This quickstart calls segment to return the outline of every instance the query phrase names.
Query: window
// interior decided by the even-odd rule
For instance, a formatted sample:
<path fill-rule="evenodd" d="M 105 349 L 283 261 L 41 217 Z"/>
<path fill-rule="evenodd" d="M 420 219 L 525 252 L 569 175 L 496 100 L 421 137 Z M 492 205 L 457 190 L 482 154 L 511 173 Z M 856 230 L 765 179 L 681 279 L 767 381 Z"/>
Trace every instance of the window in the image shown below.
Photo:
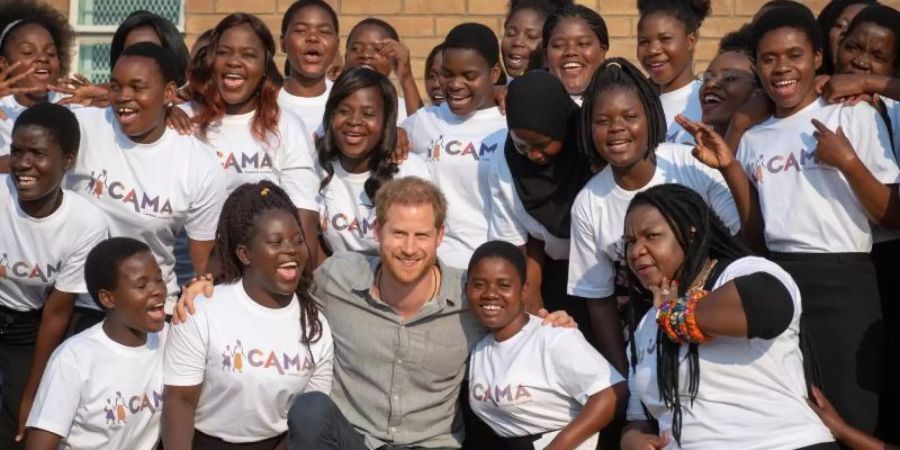
<path fill-rule="evenodd" d="M 106 83 L 110 70 L 109 52 L 111 39 L 118 25 L 134 11 L 145 10 L 155 13 L 170 20 L 182 31 L 184 26 L 184 0 L 70 0 L 70 21 L 77 34 L 74 62 L 72 70 L 85 76 L 95 83 Z"/>

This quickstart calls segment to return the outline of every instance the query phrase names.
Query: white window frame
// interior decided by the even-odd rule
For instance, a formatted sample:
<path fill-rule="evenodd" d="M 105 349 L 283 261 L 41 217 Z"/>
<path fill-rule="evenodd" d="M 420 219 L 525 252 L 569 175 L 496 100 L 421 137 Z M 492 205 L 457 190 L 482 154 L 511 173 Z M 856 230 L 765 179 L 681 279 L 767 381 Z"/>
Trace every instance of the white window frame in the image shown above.
<path fill-rule="evenodd" d="M 80 63 L 80 50 L 82 44 L 86 44 L 105 43 L 110 42 L 118 26 L 116 25 L 84 25 L 78 23 L 79 10 L 82 0 L 69 0 L 69 23 L 75 32 L 74 51 L 72 57 L 72 63 L 70 69 L 70 75 L 78 72 Z M 183 34 L 185 33 L 185 9 L 187 0 L 180 0 L 180 5 L 178 17 L 178 22 L 175 24 L 178 31 Z"/>

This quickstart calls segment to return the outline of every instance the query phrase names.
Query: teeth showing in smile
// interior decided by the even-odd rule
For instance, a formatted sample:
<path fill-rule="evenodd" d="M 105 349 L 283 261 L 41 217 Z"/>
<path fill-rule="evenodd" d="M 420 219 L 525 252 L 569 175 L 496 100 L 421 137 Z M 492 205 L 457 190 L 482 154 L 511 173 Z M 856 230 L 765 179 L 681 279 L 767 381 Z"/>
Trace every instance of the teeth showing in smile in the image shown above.
<path fill-rule="evenodd" d="M 19 185 L 24 186 L 30 186 L 35 184 L 38 178 L 30 176 L 18 175 L 16 178 Z"/>
<path fill-rule="evenodd" d="M 136 112 L 136 110 L 132 108 L 126 107 L 118 107 L 116 110 L 117 113 L 122 115 L 127 114 L 131 114 Z"/>
<path fill-rule="evenodd" d="M 584 66 L 583 64 L 572 62 L 563 65 L 562 68 L 565 70 L 577 70 L 583 68 Z"/>
<path fill-rule="evenodd" d="M 498 305 L 489 304 L 487 305 L 482 305 L 481 308 L 488 311 L 498 311 L 502 309 L 502 307 Z"/>
<path fill-rule="evenodd" d="M 651 62 L 647 64 L 649 68 L 650 68 L 654 69 L 659 68 L 666 64 L 666 62 L 664 61 L 662 62 Z"/>
<path fill-rule="evenodd" d="M 703 102 L 708 103 L 720 103 L 723 101 L 722 98 L 716 95 L 712 94 L 708 94 L 703 98 Z"/>
<path fill-rule="evenodd" d="M 774 82 L 775 86 L 780 88 L 782 87 L 786 87 L 797 83 L 799 81 L 795 80 L 786 80 L 782 81 L 778 81 Z"/>

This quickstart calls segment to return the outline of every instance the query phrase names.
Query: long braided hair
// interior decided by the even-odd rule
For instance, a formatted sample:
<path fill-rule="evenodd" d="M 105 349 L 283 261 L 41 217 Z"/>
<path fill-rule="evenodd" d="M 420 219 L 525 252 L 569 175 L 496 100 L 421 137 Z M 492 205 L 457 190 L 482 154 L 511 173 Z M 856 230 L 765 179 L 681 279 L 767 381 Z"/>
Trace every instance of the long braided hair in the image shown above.
<path fill-rule="evenodd" d="M 333 164 L 338 163 L 341 151 L 333 135 L 332 122 L 336 112 L 342 101 L 359 90 L 367 88 L 376 88 L 383 102 L 383 129 L 381 137 L 368 156 L 369 177 L 364 184 L 364 189 L 369 199 L 373 202 L 378 189 L 398 173 L 398 165 L 390 160 L 390 156 L 394 150 L 397 140 L 397 95 L 394 87 L 387 77 L 375 71 L 364 68 L 348 68 L 338 78 L 333 85 L 325 108 L 323 120 L 324 136 L 316 144 L 318 163 L 327 174 L 320 183 L 320 192 L 330 183 L 334 174 Z"/>
<path fill-rule="evenodd" d="M 216 230 L 214 255 L 221 270 L 216 279 L 216 283 L 235 283 L 243 277 L 244 266 L 237 256 L 236 250 L 239 245 L 246 245 L 257 231 L 254 225 L 256 219 L 265 212 L 273 210 L 285 211 L 297 221 L 297 209 L 287 195 L 279 186 L 269 181 L 265 180 L 254 184 L 244 184 L 233 191 L 225 201 Z M 300 324 L 301 328 L 301 341 L 308 346 L 318 341 L 322 334 L 323 327 L 318 315 L 318 308 L 308 292 L 311 282 L 307 271 L 300 267 L 300 280 L 295 292 L 299 300 L 301 312 Z M 302 237 L 309 253 L 309 248 L 306 242 L 307 236 Z M 303 234 L 298 220 L 296 224 Z"/>
<path fill-rule="evenodd" d="M 697 192 L 679 184 L 665 184 L 653 187 L 636 195 L 628 206 L 628 214 L 637 206 L 646 205 L 651 206 L 658 210 L 672 230 L 684 254 L 684 259 L 674 278 L 678 283 L 678 297 L 684 296 L 710 259 L 734 260 L 751 254 L 749 250 L 733 237 L 730 231 Z M 679 393 L 679 353 L 681 345 L 670 341 L 663 330 L 658 330 L 656 343 L 657 371 L 657 384 L 663 404 L 673 412 L 672 428 L 673 436 L 680 445 L 681 441 L 682 408 Z M 688 390 L 691 402 L 695 399 L 699 388 L 699 356 L 697 344 L 691 343 L 688 349 Z M 630 309 L 629 318 L 630 328 L 634 331 L 635 321 L 634 306 L 637 301 L 652 299 L 641 286 L 633 272 L 629 270 L 629 285 Z M 630 340 L 632 369 L 636 368 L 637 363 L 634 339 Z"/>
<path fill-rule="evenodd" d="M 595 73 L 584 95 L 580 123 L 579 147 L 596 167 L 604 167 L 607 163 L 598 152 L 594 145 L 592 128 L 593 110 L 601 94 L 613 89 L 626 88 L 635 91 L 640 98 L 646 116 L 648 129 L 647 156 L 654 154 L 658 145 L 664 142 L 666 134 L 666 121 L 659 95 L 658 87 L 653 83 L 635 66 L 624 58 L 614 57 L 605 60 Z"/>

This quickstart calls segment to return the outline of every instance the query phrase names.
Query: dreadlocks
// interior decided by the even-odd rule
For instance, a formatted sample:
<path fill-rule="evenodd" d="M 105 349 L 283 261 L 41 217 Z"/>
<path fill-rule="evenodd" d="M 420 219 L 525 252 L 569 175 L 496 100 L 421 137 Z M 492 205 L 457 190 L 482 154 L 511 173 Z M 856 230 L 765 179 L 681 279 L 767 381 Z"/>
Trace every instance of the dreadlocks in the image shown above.
<path fill-rule="evenodd" d="M 248 242 L 257 231 L 254 225 L 256 219 L 264 213 L 271 210 L 280 210 L 286 212 L 296 219 L 297 209 L 283 190 L 272 182 L 264 180 L 254 184 L 244 184 L 231 193 L 225 202 L 217 225 L 214 256 L 217 260 L 221 271 L 215 282 L 220 283 L 234 283 L 243 277 L 244 266 L 237 256 L 237 246 Z M 301 308 L 300 323 L 303 343 L 308 345 L 317 342 L 322 334 L 322 324 L 318 316 L 318 308 L 307 292 L 311 283 L 307 270 L 301 270 L 301 276 L 296 292 Z"/>
<path fill-rule="evenodd" d="M 709 259 L 733 260 L 750 255 L 749 251 L 732 236 L 729 229 L 694 190 L 678 184 L 665 184 L 653 187 L 636 195 L 628 207 L 628 214 L 637 206 L 646 205 L 657 209 L 672 230 L 684 254 L 684 261 L 674 277 L 678 283 L 678 296 L 684 296 L 701 272 Z M 681 440 L 682 409 L 679 394 L 679 352 L 681 345 L 671 341 L 661 329 L 657 331 L 657 385 L 665 406 L 673 411 L 672 431 L 674 437 L 680 446 Z M 699 357 L 697 344 L 691 343 L 688 350 L 688 390 L 692 402 L 696 397 L 699 386 Z M 640 284 L 635 275 L 629 271 L 629 292 L 632 306 L 645 295 L 639 288 Z M 637 364 L 634 339 L 630 342 L 632 368 Z M 629 318 L 631 329 L 634 329 L 634 314 Z"/>
<path fill-rule="evenodd" d="M 593 164 L 601 168 L 607 164 L 595 149 L 592 134 L 592 123 L 593 109 L 601 94 L 610 90 L 620 88 L 626 88 L 635 91 L 639 96 L 647 118 L 648 131 L 647 154 L 654 152 L 657 146 L 665 140 L 666 122 L 662 105 L 659 99 L 658 87 L 653 83 L 636 67 L 625 59 L 617 56 L 606 60 L 595 73 L 584 95 L 581 116 L 579 144 Z"/>

